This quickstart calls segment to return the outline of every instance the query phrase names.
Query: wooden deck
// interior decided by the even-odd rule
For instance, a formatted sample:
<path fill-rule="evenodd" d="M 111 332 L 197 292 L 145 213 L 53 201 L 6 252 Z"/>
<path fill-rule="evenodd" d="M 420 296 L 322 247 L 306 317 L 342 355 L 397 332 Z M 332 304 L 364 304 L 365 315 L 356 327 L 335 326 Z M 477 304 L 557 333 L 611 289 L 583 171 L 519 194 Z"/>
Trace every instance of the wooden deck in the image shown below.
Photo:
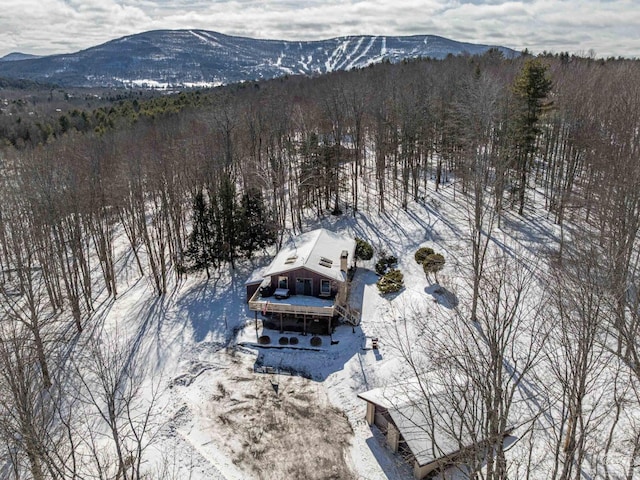
<path fill-rule="evenodd" d="M 290 315 L 320 317 L 332 317 L 336 315 L 335 305 L 332 300 L 305 296 L 298 296 L 294 295 L 286 299 L 276 299 L 274 296 L 265 298 L 260 297 L 259 291 L 256 291 L 248 302 L 250 310 L 265 313 L 281 313 Z"/>

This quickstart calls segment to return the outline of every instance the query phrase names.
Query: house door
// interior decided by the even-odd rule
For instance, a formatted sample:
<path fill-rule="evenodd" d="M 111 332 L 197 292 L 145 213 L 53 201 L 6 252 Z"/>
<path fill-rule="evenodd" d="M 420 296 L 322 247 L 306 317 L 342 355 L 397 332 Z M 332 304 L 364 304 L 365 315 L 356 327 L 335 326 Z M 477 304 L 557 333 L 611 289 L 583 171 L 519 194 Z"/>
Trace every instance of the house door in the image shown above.
<path fill-rule="evenodd" d="M 296 294 L 301 295 L 312 296 L 312 280 L 307 278 L 296 278 Z"/>

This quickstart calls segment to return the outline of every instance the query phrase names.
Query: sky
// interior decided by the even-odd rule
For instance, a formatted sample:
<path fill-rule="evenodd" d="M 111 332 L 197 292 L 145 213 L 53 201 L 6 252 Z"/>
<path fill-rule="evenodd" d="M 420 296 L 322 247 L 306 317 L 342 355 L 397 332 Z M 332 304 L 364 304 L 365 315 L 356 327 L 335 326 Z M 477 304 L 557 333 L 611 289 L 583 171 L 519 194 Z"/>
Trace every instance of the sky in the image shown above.
<path fill-rule="evenodd" d="M 459 41 L 505 46 L 519 50 L 527 49 L 533 53 L 566 51 L 580 55 L 640 57 L 640 0 L 541 0 L 519 1 L 484 0 L 346 0 L 112 0 L 0 0 L 0 56 L 15 52 L 43 55 L 75 52 L 123 36 L 159 29 L 201 29 L 248 37 L 291 40 L 317 40 L 346 35 L 400 35 L 435 34 Z"/>

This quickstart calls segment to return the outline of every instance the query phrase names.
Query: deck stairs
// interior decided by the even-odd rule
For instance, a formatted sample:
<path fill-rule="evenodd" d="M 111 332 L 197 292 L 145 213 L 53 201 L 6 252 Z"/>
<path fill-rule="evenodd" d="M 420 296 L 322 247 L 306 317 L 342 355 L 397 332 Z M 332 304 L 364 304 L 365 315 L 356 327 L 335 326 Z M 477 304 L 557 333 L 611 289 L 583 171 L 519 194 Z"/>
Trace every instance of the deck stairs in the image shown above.
<path fill-rule="evenodd" d="M 360 317 L 359 313 L 348 308 L 335 304 L 335 311 L 345 322 L 354 326 L 358 326 L 360 322 Z"/>

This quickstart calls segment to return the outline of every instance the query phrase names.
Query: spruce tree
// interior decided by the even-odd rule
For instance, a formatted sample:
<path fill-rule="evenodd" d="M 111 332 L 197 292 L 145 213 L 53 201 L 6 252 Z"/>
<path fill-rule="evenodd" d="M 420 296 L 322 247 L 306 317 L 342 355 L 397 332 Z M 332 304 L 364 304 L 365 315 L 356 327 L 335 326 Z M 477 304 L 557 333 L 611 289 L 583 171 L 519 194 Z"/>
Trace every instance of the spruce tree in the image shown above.
<path fill-rule="evenodd" d="M 356 245 L 355 254 L 355 260 L 369 260 L 372 258 L 374 253 L 373 248 L 370 243 L 363 239 L 355 236 Z"/>

